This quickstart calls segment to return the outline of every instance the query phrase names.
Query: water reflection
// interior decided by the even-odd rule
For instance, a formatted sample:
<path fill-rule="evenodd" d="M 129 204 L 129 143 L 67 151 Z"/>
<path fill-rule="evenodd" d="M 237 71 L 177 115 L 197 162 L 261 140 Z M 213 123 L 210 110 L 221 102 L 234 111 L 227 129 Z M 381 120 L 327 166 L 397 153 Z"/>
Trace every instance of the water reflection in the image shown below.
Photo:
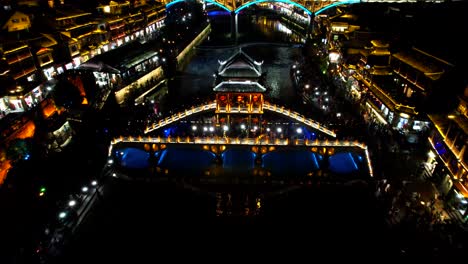
<path fill-rule="evenodd" d="M 216 192 L 215 196 L 216 198 L 216 216 L 260 216 L 264 213 L 262 211 L 262 207 L 263 201 L 262 194 L 256 194 L 241 192 L 234 193 L 232 192 Z"/>
<path fill-rule="evenodd" d="M 301 56 L 300 44 L 304 38 L 287 27 L 286 24 L 277 19 L 271 19 L 264 16 L 252 18 L 245 16 L 240 16 L 239 25 L 238 45 L 234 45 L 230 35 L 225 32 L 230 32 L 230 15 L 220 15 L 211 17 L 212 31 L 208 39 L 203 42 L 196 50 L 195 54 L 187 65 L 174 80 L 169 81 L 170 105 L 177 104 L 192 104 L 194 98 L 202 99 L 212 96 L 212 91 L 214 79 L 213 75 L 219 66 L 218 61 L 227 59 L 241 48 L 254 59 L 258 61 L 264 61 L 263 68 L 267 73 L 266 78 L 266 85 L 268 89 L 268 96 L 286 104 L 294 103 L 297 99 L 297 94 L 293 87 L 289 72 L 291 65 L 300 60 Z"/>
<path fill-rule="evenodd" d="M 276 19 L 269 18 L 265 16 L 261 16 L 259 17 L 254 17 L 251 22 L 253 27 L 260 32 L 268 39 L 273 39 L 278 42 L 285 43 L 305 43 L 305 37 L 298 33 L 293 30 L 293 29 L 286 25 L 286 23 Z M 239 32 L 243 34 L 249 34 L 245 33 Z"/>

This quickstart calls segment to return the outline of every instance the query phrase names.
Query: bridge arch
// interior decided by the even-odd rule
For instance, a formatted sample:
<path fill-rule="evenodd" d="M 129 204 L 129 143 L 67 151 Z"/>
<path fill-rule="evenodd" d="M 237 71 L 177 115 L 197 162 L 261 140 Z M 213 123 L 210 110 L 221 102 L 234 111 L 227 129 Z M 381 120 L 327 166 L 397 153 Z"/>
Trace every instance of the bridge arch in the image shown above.
<path fill-rule="evenodd" d="M 299 8 L 303 10 L 310 16 L 318 15 L 319 14 L 326 10 L 340 5 L 360 3 L 362 0 L 334 0 L 336 1 L 330 0 L 331 4 L 324 6 L 317 10 L 311 10 L 302 4 L 301 5 L 302 0 L 298 1 L 286 0 L 258 0 L 248 1 L 244 3 L 240 6 L 234 10 L 222 3 L 215 0 L 203 0 L 204 2 L 208 2 L 214 4 L 223 9 L 229 12 L 234 12 L 237 14 L 242 10 L 252 5 L 260 3 L 269 2 L 280 2 L 290 4 Z M 187 0 L 172 0 L 174 1 L 169 0 L 170 2 L 166 4 L 166 7 L 170 7 L 174 4 L 185 1 Z M 315 0 L 316 2 L 320 2 L 320 0 Z"/>
<path fill-rule="evenodd" d="M 315 12 L 315 15 L 317 15 L 330 8 L 345 4 L 352 4 L 359 3 L 362 1 L 360 0 L 341 0 L 341 1 L 333 3 L 320 9 Z"/>
<path fill-rule="evenodd" d="M 271 104 L 265 101 L 264 104 L 263 109 L 279 114 L 301 123 L 314 129 L 330 136 L 336 139 L 336 134 L 334 131 L 330 130 L 321 124 L 312 119 L 306 117 L 296 112 L 277 105 Z M 190 108 L 185 110 L 185 111 L 174 114 L 173 115 L 160 120 L 158 122 L 154 123 L 146 128 L 144 133 L 146 134 L 153 131 L 161 128 L 192 115 L 206 112 L 215 110 L 217 106 L 216 101 Z"/>
<path fill-rule="evenodd" d="M 233 11 L 226 6 L 221 3 L 214 0 L 203 0 L 204 2 L 208 2 L 213 4 L 229 12 L 231 12 Z M 185 2 L 187 0 L 173 0 L 175 1 L 170 1 L 170 2 L 166 4 L 166 8 L 171 6 L 177 3 L 181 2 Z"/>
<path fill-rule="evenodd" d="M 302 9 L 309 15 L 313 15 L 313 12 L 308 9 L 302 5 L 296 2 L 289 0 L 255 0 L 246 3 L 237 8 L 235 11 L 236 14 L 240 12 L 242 10 L 254 4 L 268 2 L 280 2 L 289 4 L 293 5 Z"/>

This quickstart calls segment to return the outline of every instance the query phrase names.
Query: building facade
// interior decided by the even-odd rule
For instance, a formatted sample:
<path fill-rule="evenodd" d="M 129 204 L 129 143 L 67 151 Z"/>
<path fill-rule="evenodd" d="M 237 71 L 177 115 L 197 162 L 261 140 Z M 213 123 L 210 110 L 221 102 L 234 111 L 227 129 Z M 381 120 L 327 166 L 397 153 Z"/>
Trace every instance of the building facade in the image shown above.
<path fill-rule="evenodd" d="M 428 160 L 425 166 L 426 172 L 430 177 L 434 177 L 440 184 L 440 191 L 447 196 L 448 203 L 454 210 L 457 215 L 465 224 L 468 223 L 468 147 L 468 87 L 464 95 L 459 97 L 459 104 L 455 111 L 447 115 L 429 115 L 430 120 L 434 123 L 434 128 L 429 138 L 429 141 L 432 148 L 428 155 Z"/>

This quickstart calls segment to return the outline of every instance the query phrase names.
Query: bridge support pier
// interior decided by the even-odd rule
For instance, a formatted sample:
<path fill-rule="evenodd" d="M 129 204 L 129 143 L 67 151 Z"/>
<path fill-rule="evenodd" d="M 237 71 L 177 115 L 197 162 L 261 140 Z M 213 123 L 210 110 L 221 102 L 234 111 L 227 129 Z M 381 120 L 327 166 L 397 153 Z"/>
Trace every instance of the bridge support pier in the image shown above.
<path fill-rule="evenodd" d="M 235 41 L 235 43 L 237 43 L 238 29 L 238 14 L 236 12 L 232 11 L 231 14 L 231 39 Z"/>
<path fill-rule="evenodd" d="M 309 23 L 307 29 L 306 36 L 308 39 L 312 39 L 313 38 L 314 26 L 314 19 L 315 15 L 313 13 L 309 15 Z"/>

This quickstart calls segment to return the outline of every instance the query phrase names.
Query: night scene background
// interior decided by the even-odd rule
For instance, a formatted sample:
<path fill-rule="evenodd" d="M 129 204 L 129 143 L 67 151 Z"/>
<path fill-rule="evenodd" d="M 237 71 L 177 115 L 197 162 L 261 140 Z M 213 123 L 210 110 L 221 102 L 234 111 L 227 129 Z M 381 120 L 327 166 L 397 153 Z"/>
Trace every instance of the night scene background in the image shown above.
<path fill-rule="evenodd" d="M 160 260 L 199 257 L 205 260 L 260 257 L 265 260 L 279 254 L 324 262 L 343 257 L 352 260 L 405 260 L 415 258 L 432 262 L 467 257 L 468 237 L 468 98 L 467 1 L 450 0 L 379 1 L 355 0 L 306 1 L 300 0 L 263 1 L 171 0 L 90 1 L 84 0 L 0 0 L 0 263 L 108 263 L 128 258 L 131 263 L 150 263 Z"/>

